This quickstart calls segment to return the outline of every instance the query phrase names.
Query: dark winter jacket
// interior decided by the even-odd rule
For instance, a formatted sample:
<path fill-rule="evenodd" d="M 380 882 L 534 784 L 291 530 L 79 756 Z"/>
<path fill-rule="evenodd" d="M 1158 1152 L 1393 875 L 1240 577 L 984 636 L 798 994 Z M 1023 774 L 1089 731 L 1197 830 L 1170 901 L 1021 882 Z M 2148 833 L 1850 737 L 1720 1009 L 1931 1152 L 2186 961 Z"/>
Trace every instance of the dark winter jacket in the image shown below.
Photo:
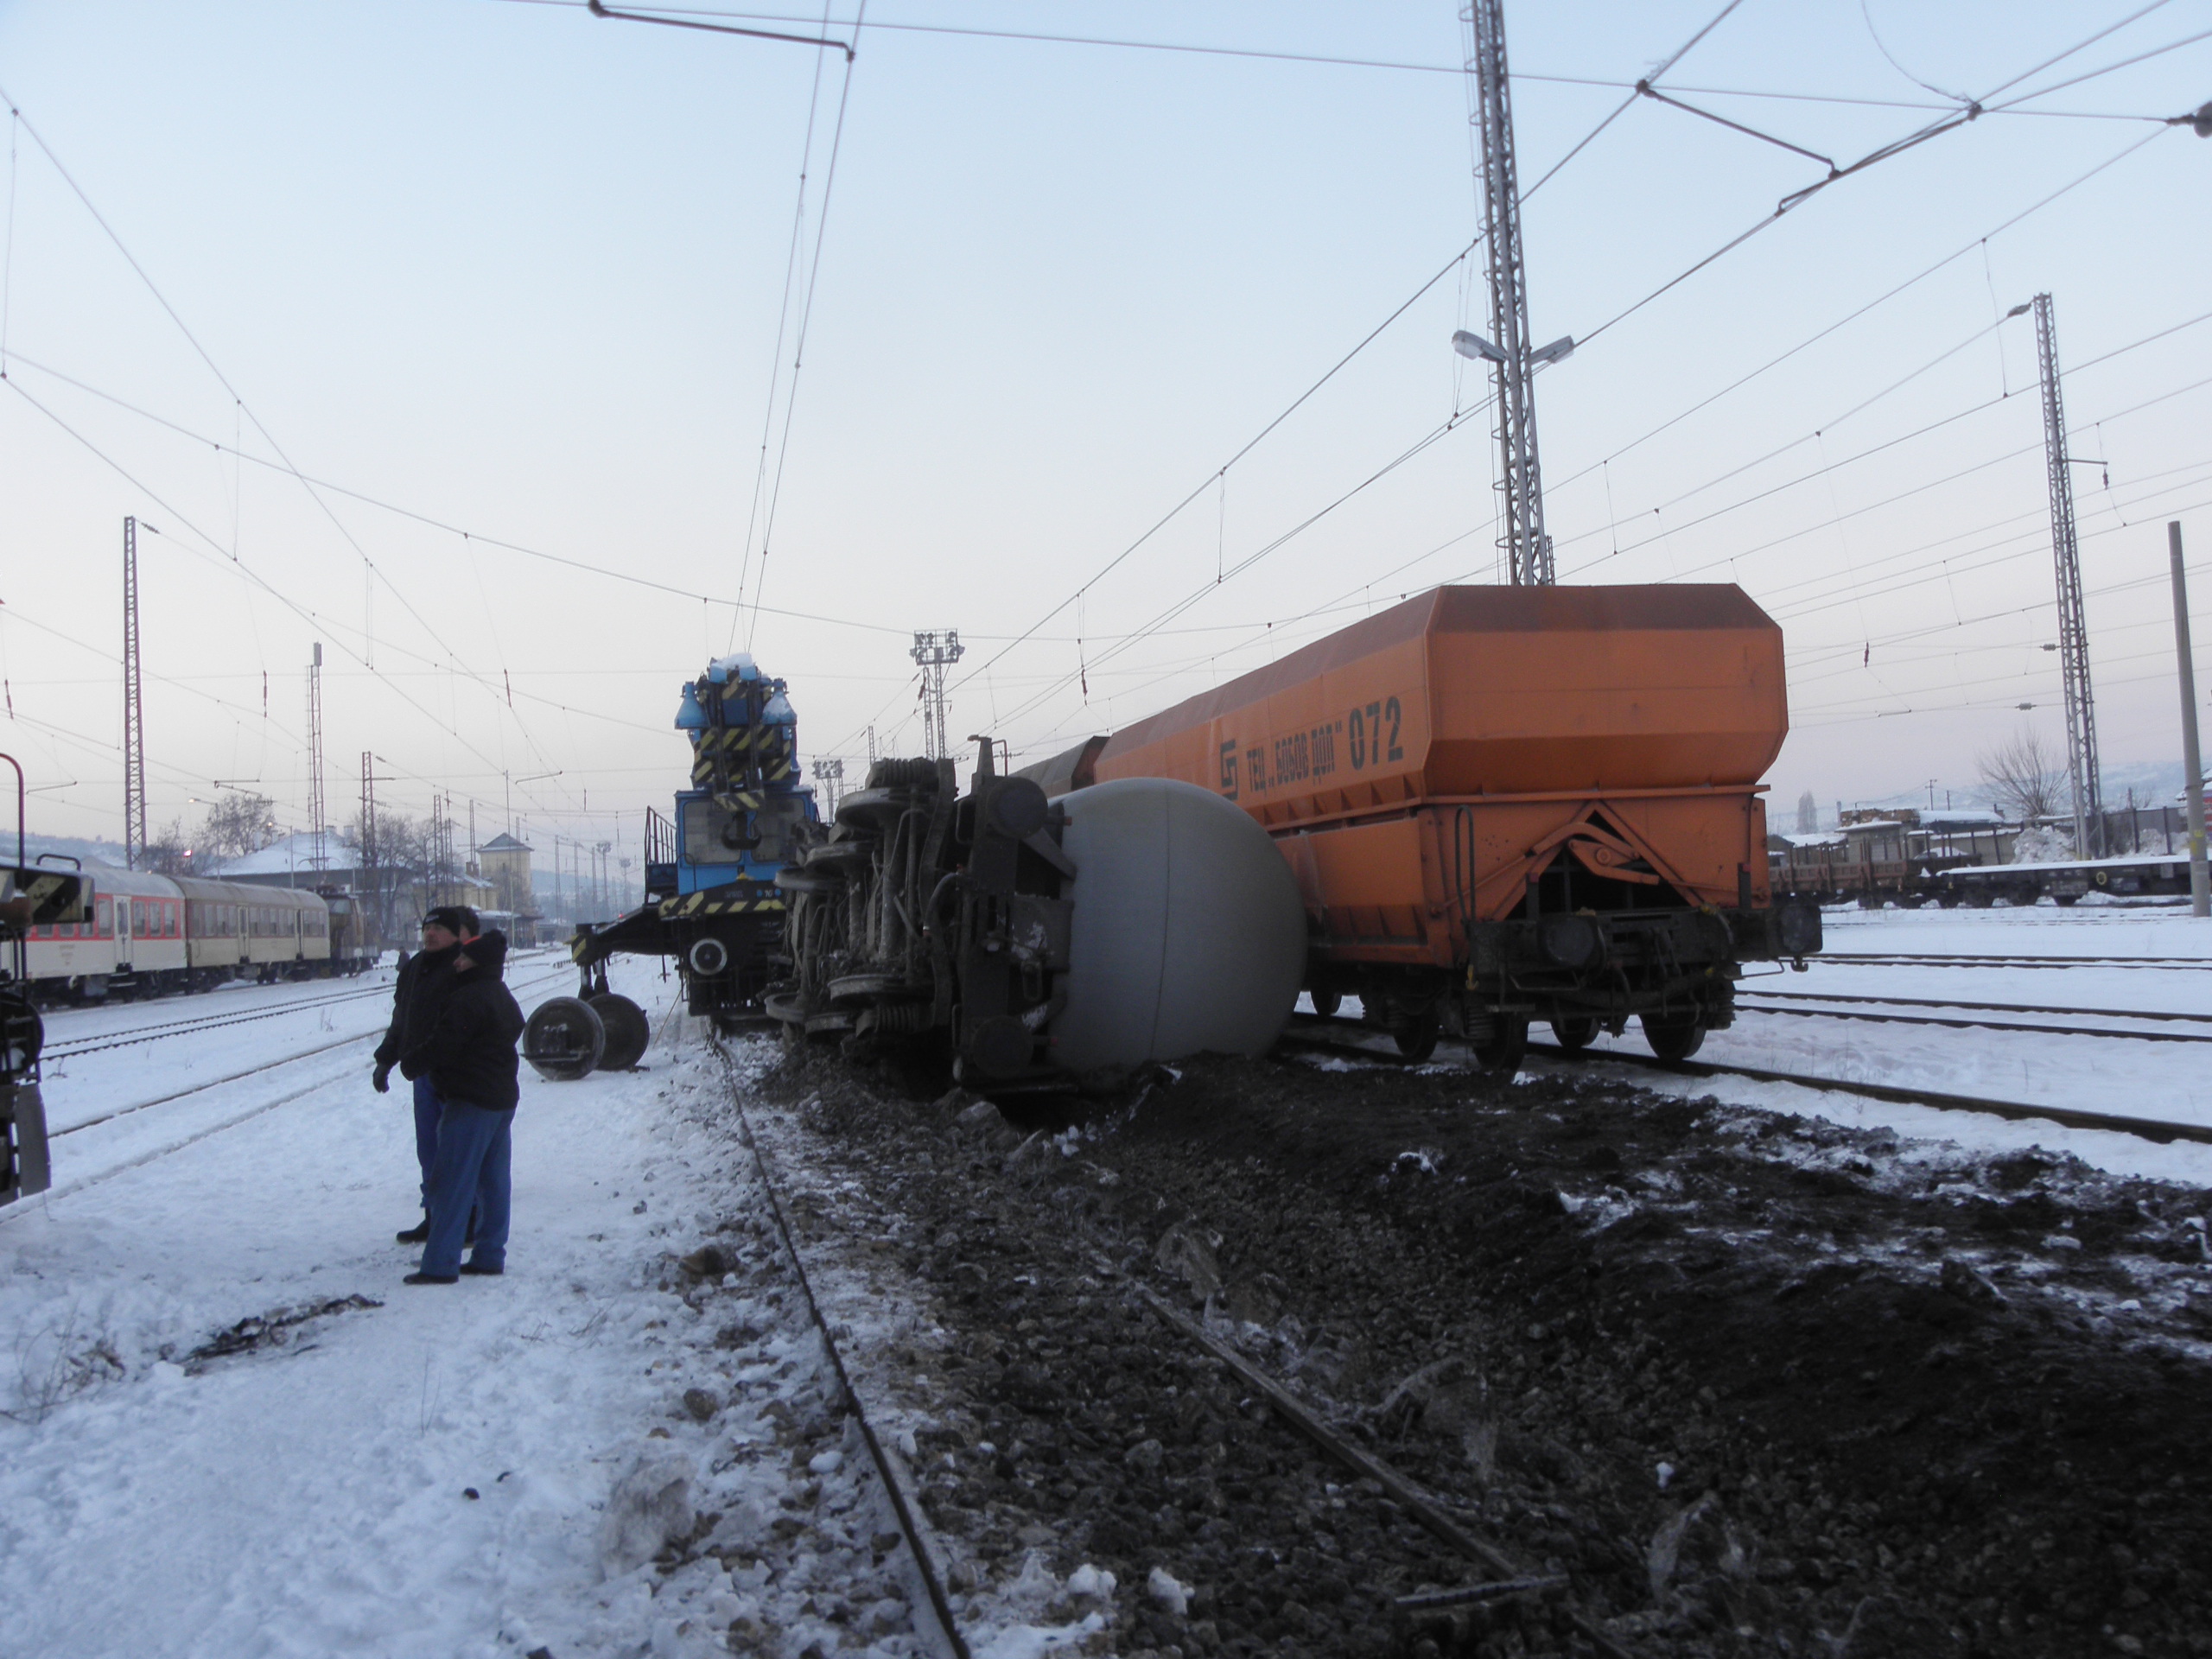
<path fill-rule="evenodd" d="M 511 1109 L 518 1103 L 518 1042 L 526 1021 L 501 977 L 507 945 L 505 936 L 494 929 L 458 947 L 474 965 L 466 969 L 449 970 L 449 985 L 436 1022 L 402 1058 L 409 1075 L 429 1075 L 441 1100 L 489 1109 Z"/>
<path fill-rule="evenodd" d="M 375 1052 L 374 1062 L 381 1069 L 397 1065 L 404 1077 L 411 1080 L 421 1075 L 421 1065 L 410 1056 L 435 1027 L 445 1000 L 454 986 L 453 962 L 459 952 L 458 944 L 440 950 L 419 951 L 406 959 L 399 968 L 395 988 L 393 1015 L 388 1031 Z"/>

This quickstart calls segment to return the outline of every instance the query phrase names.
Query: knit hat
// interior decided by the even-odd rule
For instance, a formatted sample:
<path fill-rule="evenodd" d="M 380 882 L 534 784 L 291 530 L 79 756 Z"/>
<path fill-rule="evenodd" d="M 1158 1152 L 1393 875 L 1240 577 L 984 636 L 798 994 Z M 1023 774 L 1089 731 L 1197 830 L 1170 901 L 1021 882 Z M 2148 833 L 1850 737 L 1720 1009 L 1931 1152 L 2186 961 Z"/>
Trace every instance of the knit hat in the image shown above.
<path fill-rule="evenodd" d="M 440 926 L 462 938 L 473 938 L 480 930 L 480 918 L 472 907 L 454 905 L 436 906 L 426 912 L 423 919 L 423 926 Z"/>

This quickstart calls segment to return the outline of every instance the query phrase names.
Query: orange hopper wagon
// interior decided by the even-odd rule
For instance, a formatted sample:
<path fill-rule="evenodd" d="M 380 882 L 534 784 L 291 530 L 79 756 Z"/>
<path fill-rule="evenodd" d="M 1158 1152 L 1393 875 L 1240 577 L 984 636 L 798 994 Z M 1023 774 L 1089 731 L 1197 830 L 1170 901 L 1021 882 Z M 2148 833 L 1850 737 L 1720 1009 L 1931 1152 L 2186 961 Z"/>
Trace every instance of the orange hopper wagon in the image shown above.
<path fill-rule="evenodd" d="M 1516 1062 L 1535 1020 L 1572 1050 L 1637 1016 L 1655 1052 L 1681 1058 L 1732 1018 L 1732 989 L 1744 960 L 1801 959 L 1821 946 L 1817 908 L 1772 901 L 1760 779 L 1788 731 L 1780 628 L 1735 585 L 1438 588 L 1302 648 L 1278 662 L 1029 769 L 1050 795 L 1122 778 L 1165 776 L 1204 786 L 1237 804 L 1271 833 L 1296 876 L 1309 918 L 1308 992 L 1324 1014 L 1349 995 L 1409 1053 L 1426 1053 L 1441 1032 L 1466 1039 L 1493 1065 Z"/>

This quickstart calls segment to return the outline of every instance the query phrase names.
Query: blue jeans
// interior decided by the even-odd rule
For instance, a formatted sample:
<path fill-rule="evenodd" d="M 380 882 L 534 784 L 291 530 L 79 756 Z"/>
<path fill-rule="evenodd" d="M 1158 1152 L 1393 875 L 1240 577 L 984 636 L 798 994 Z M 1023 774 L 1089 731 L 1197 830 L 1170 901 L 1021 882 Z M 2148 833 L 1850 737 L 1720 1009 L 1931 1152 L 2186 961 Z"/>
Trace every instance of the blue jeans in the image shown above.
<path fill-rule="evenodd" d="M 472 1208 L 478 1213 L 472 1262 L 486 1268 L 503 1267 L 511 1217 L 510 1153 L 513 1109 L 488 1109 L 448 1100 L 440 1119 L 428 1198 L 429 1231 L 421 1263 L 422 1273 L 442 1276 L 457 1273 Z"/>
<path fill-rule="evenodd" d="M 422 1204 L 425 1212 L 429 1211 L 432 1174 L 438 1140 L 438 1128 L 442 1105 L 428 1075 L 412 1080 L 416 1142 L 421 1173 Z"/>

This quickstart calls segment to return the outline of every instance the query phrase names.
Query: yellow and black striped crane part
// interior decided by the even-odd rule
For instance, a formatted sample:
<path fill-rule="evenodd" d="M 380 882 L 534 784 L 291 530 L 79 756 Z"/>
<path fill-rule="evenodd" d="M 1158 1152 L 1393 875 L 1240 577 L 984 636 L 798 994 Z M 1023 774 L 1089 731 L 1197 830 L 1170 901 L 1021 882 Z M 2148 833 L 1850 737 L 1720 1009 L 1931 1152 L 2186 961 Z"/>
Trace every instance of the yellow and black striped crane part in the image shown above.
<path fill-rule="evenodd" d="M 731 915 L 780 912 L 785 909 L 784 899 L 777 893 L 733 893 L 720 889 L 704 889 L 690 894 L 676 896 L 661 901 L 657 912 L 664 920 Z"/>

